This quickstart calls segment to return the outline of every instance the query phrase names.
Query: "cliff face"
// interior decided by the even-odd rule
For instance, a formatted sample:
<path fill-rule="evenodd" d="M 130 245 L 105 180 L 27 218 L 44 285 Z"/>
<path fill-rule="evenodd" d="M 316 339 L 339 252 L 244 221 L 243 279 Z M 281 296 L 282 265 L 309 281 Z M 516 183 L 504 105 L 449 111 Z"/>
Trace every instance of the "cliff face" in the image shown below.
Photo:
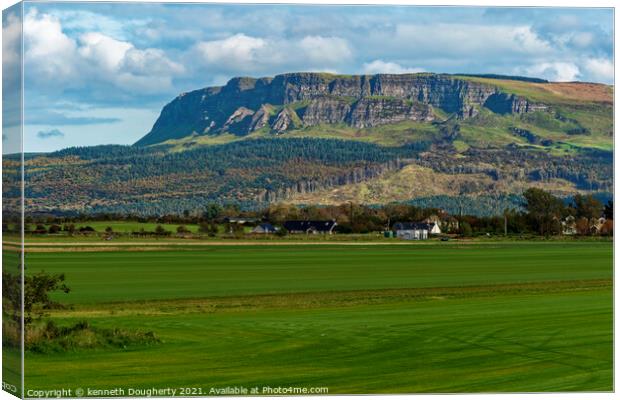
<path fill-rule="evenodd" d="M 370 127 L 407 120 L 420 121 L 432 121 L 435 117 L 433 107 L 462 118 L 468 118 L 476 115 L 480 107 L 485 107 L 496 113 L 523 113 L 544 107 L 539 104 L 534 104 L 524 98 L 502 92 L 498 87 L 470 81 L 449 75 L 427 74 L 342 76 L 317 73 L 295 73 L 279 75 L 273 78 L 233 78 L 225 86 L 202 89 L 182 94 L 165 106 L 151 131 L 136 144 L 148 145 L 195 134 L 204 135 L 228 132 L 239 135 L 245 135 L 264 127 L 274 133 L 281 133 L 287 130 L 304 126 L 341 123 L 360 128 Z"/>

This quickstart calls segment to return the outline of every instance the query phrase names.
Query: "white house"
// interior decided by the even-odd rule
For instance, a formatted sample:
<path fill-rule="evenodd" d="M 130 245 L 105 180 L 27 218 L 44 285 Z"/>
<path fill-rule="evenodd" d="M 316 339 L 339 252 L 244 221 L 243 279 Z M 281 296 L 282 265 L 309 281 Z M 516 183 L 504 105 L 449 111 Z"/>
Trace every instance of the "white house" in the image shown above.
<path fill-rule="evenodd" d="M 396 237 L 400 239 L 407 240 L 424 240 L 428 239 L 431 227 L 431 224 L 423 223 L 414 223 L 401 222 L 394 224 L 393 229 L 396 233 Z"/>
<path fill-rule="evenodd" d="M 433 222 L 427 224 L 429 228 L 429 233 L 433 235 L 436 235 L 441 234 L 441 230 L 439 224 L 435 222 Z"/>
<path fill-rule="evenodd" d="M 428 226 L 429 233 L 435 235 L 441 234 L 441 228 L 440 226 L 442 221 L 441 220 L 438 216 L 433 214 L 424 220 L 423 223 L 425 223 L 430 226 Z M 457 230 L 458 228 L 458 221 L 456 221 L 457 225 Z"/>
<path fill-rule="evenodd" d="M 269 223 L 263 223 L 256 226 L 253 230 L 252 228 L 252 233 L 261 234 L 272 234 L 277 232 L 277 228 L 274 227 L 274 226 Z"/>
<path fill-rule="evenodd" d="M 562 234 L 567 235 L 573 235 L 577 234 L 576 223 L 576 219 L 572 216 L 568 216 L 563 220 L 561 222 L 562 230 Z"/>

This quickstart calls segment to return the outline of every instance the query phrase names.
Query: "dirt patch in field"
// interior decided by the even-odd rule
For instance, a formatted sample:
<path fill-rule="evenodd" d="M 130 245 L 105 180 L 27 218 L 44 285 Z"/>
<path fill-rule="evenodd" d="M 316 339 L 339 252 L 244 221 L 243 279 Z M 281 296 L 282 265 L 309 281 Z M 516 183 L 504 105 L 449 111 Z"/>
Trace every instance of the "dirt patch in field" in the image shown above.
<path fill-rule="evenodd" d="M 106 248 L 113 248 L 119 250 L 124 250 L 144 248 L 162 248 L 167 247 L 171 249 L 174 247 L 219 246 L 298 246 L 309 245 L 307 246 L 322 245 L 353 246 L 396 245 L 407 245 L 436 243 L 427 241 L 378 241 L 374 242 L 360 241 L 319 240 L 315 241 L 260 241 L 230 241 L 176 242 L 121 242 L 117 243 L 65 242 L 48 242 L 26 243 L 26 249 L 47 248 L 63 248 L 67 249 L 76 248 L 90 248 L 99 251 Z"/>
<path fill-rule="evenodd" d="M 159 246 L 157 247 L 152 246 L 148 247 L 142 246 L 143 247 L 129 246 L 106 246 L 104 247 L 92 246 L 58 247 L 55 246 L 51 247 L 27 247 L 25 251 L 27 253 L 47 253 L 70 252 L 102 252 L 125 251 L 141 252 L 152 251 L 162 251 L 179 250 L 172 247 Z"/>
<path fill-rule="evenodd" d="M 101 317 L 135 315 L 166 315 L 184 313 L 205 313 L 232 312 L 263 309 L 303 309 L 327 307 L 344 307 L 362 305 L 383 304 L 419 301 L 447 301 L 453 299 L 491 297 L 506 295 L 530 295 L 612 289 L 612 279 L 595 279 L 590 280 L 556 281 L 475 286 L 428 288 L 414 288 L 342 291 L 326 292 L 309 292 L 289 294 L 268 294 L 245 296 L 218 297 L 107 303 L 92 305 L 75 305 L 73 310 L 64 310 L 52 311 L 52 315 L 58 317 Z"/>
<path fill-rule="evenodd" d="M 544 89 L 560 96 L 576 100 L 585 101 L 591 101 L 612 104 L 613 102 L 613 91 L 612 87 L 606 85 L 589 83 L 575 82 L 566 82 L 564 83 L 552 83 L 534 84 Z"/>
<path fill-rule="evenodd" d="M 3 245 L 2 248 L 3 251 L 18 252 L 20 252 L 22 247 L 12 246 Z"/>

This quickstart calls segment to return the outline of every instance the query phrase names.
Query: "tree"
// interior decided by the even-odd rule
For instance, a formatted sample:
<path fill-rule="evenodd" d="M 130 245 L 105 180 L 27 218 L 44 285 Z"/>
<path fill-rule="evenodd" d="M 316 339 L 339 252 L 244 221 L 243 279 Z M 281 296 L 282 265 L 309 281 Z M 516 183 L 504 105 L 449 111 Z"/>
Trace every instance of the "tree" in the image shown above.
<path fill-rule="evenodd" d="M 110 226 L 109 226 L 105 228 L 105 232 L 108 234 L 112 234 L 113 232 L 113 228 Z"/>
<path fill-rule="evenodd" d="M 56 224 L 53 224 L 49 227 L 48 232 L 51 234 L 56 234 L 60 232 L 61 231 L 61 227 L 60 226 Z"/>
<path fill-rule="evenodd" d="M 200 233 L 204 233 L 211 237 L 213 237 L 217 235 L 218 231 L 218 225 L 213 223 L 202 222 L 199 226 L 199 229 L 198 229 Z"/>
<path fill-rule="evenodd" d="M 609 219 L 604 222 L 599 231 L 601 235 L 612 236 L 613 234 L 613 220 Z"/>
<path fill-rule="evenodd" d="M 165 230 L 162 225 L 157 225 L 155 229 L 155 234 L 158 235 L 162 236 L 168 234 L 168 231 Z"/>
<path fill-rule="evenodd" d="M 541 189 L 535 188 L 530 188 L 523 193 L 526 202 L 523 205 L 527 212 L 534 229 L 538 231 L 541 235 L 548 235 L 560 232 L 561 228 L 560 221 L 566 211 L 565 207 L 562 200 Z"/>
<path fill-rule="evenodd" d="M 214 223 L 210 223 L 212 224 L 209 224 L 208 235 L 211 237 L 215 237 L 217 234 L 219 230 L 218 225 Z"/>
<path fill-rule="evenodd" d="M 209 203 L 204 213 L 203 214 L 203 219 L 210 222 L 217 218 L 220 214 L 222 212 L 222 208 L 219 204 L 215 203 Z"/>
<path fill-rule="evenodd" d="M 590 229 L 591 225 L 588 219 L 584 217 L 582 217 L 577 220 L 575 224 L 575 228 L 578 234 L 581 235 L 589 235 L 592 233 Z"/>
<path fill-rule="evenodd" d="M 209 224 L 205 222 L 201 222 L 199 225 L 198 231 L 201 233 L 209 233 L 209 230 L 210 224 Z"/>
<path fill-rule="evenodd" d="M 176 233 L 182 234 L 189 233 L 189 230 L 183 225 L 179 225 L 176 230 L 178 232 Z"/>
<path fill-rule="evenodd" d="M 613 220 L 613 200 L 608 200 L 608 201 L 604 207 L 604 217 L 608 220 Z"/>
<path fill-rule="evenodd" d="M 63 307 L 60 303 L 53 301 L 50 297 L 51 293 L 59 291 L 66 293 L 70 293 L 70 289 L 65 283 L 65 274 L 48 274 L 44 272 L 40 272 L 32 275 L 28 275 L 24 277 L 24 325 L 27 326 L 35 320 L 42 318 L 48 310 Z M 8 272 L 3 272 L 3 296 L 6 300 L 7 307 L 10 318 L 19 324 L 21 323 L 21 310 L 22 306 L 21 285 L 21 278 L 19 274 L 12 274 Z"/>
<path fill-rule="evenodd" d="M 44 234 L 48 232 L 45 226 L 41 224 L 37 224 L 35 229 L 34 233 L 40 234 Z"/>
<path fill-rule="evenodd" d="M 459 224 L 459 233 L 463 236 L 468 237 L 473 235 L 471 234 L 473 234 L 471 225 L 468 222 L 464 221 Z"/>
<path fill-rule="evenodd" d="M 590 222 L 598 218 L 601 216 L 603 209 L 603 204 L 591 195 L 586 195 L 576 194 L 573 199 L 573 206 L 575 210 L 575 215 L 577 219 L 584 218 Z"/>

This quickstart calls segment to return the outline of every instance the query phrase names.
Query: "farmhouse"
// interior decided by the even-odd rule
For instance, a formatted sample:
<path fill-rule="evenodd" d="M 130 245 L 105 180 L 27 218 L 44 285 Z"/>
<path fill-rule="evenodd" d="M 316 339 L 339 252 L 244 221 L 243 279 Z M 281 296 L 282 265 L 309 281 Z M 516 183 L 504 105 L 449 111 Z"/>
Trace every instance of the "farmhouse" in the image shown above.
<path fill-rule="evenodd" d="M 330 220 L 326 220 L 322 221 L 285 221 L 284 226 L 289 233 L 295 233 L 328 234 L 332 234 L 333 230 L 337 224 L 336 221 Z"/>
<path fill-rule="evenodd" d="M 605 224 L 606 220 L 603 216 L 591 222 L 590 231 L 591 234 L 600 234 L 602 229 Z"/>
<path fill-rule="evenodd" d="M 574 216 L 568 216 L 563 220 L 561 222 L 562 230 L 562 234 L 565 235 L 573 235 L 577 234 L 577 228 L 576 221 Z"/>
<path fill-rule="evenodd" d="M 225 217 L 224 222 L 231 224 L 237 224 L 241 225 L 248 224 L 253 224 L 259 222 L 259 218 L 243 217 Z"/>
<path fill-rule="evenodd" d="M 277 232 L 277 230 L 274 226 L 269 223 L 261 223 L 253 229 L 252 230 L 251 232 L 257 234 L 272 234 Z"/>
<path fill-rule="evenodd" d="M 436 228 L 439 229 L 437 224 L 433 223 L 424 223 L 426 222 L 419 223 L 399 222 L 393 225 L 393 230 L 396 234 L 396 237 L 401 239 L 408 240 L 423 240 L 427 239 L 434 227 L 438 227 Z"/>
<path fill-rule="evenodd" d="M 439 224 L 436 222 L 429 222 L 425 224 L 428 225 L 429 234 L 436 235 L 441 234 L 441 230 Z"/>

